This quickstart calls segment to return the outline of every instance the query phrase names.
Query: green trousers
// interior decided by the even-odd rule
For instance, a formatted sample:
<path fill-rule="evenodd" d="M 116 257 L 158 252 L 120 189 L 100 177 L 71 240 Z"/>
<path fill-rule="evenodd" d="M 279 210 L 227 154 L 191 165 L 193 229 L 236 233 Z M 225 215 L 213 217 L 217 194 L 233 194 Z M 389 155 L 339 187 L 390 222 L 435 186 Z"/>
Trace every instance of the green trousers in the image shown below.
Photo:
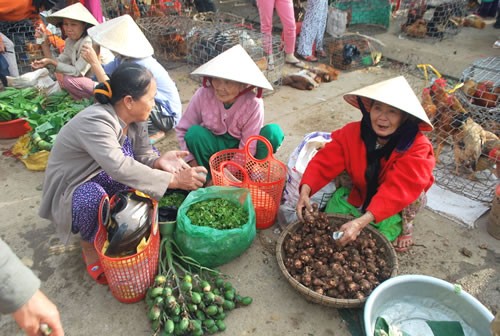
<path fill-rule="evenodd" d="M 199 165 L 204 166 L 210 173 L 209 161 L 210 157 L 217 152 L 227 149 L 238 148 L 240 141 L 227 133 L 222 135 L 214 135 L 211 131 L 199 125 L 193 125 L 187 131 L 184 138 L 189 151 L 195 158 Z M 272 144 L 273 153 L 275 153 L 281 145 L 284 139 L 284 133 L 280 126 L 276 124 L 268 124 L 261 128 L 259 135 L 264 137 Z M 262 159 L 268 156 L 268 152 L 266 145 L 258 140 L 255 158 Z"/>

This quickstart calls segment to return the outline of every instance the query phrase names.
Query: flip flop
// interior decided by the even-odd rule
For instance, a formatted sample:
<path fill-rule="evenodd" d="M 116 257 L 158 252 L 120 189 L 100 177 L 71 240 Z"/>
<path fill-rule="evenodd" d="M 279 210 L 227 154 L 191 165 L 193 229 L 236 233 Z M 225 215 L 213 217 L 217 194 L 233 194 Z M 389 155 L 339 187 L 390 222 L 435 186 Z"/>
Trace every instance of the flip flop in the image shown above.
<path fill-rule="evenodd" d="M 413 245 L 412 235 L 402 235 L 397 237 L 393 244 L 396 252 L 401 253 L 407 252 L 411 246 L 412 245 Z M 400 239 L 405 240 L 409 239 L 412 241 L 410 245 L 406 247 L 399 247 L 397 246 Z"/>
<path fill-rule="evenodd" d="M 87 266 L 86 257 L 82 252 L 83 259 L 86 265 L 86 270 L 89 275 L 99 284 L 103 285 L 107 285 L 108 283 L 101 263 L 98 259 L 95 263 L 88 265 Z"/>
<path fill-rule="evenodd" d="M 308 62 L 318 62 L 318 58 L 315 57 L 311 55 L 309 56 L 301 56 L 299 57 Z"/>

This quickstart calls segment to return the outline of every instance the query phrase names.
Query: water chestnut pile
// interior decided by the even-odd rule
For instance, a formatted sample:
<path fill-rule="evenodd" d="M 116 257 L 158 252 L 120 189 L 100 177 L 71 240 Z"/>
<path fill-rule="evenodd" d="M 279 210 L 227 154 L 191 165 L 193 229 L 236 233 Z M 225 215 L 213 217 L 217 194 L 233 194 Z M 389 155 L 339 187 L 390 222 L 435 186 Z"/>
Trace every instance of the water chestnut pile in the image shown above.
<path fill-rule="evenodd" d="M 331 234 L 338 229 L 336 225 L 330 222 L 326 213 L 319 212 L 317 205 L 313 205 L 314 209 L 313 213 L 304 216 L 304 222 L 297 231 L 287 236 L 283 242 L 284 258 L 285 267 L 293 278 L 308 288 L 319 294 L 339 299 L 364 299 L 382 282 L 391 276 L 391 267 L 385 258 L 386 247 L 377 245 L 377 241 L 368 230 L 363 230 L 355 241 L 343 247 L 337 244 Z"/>

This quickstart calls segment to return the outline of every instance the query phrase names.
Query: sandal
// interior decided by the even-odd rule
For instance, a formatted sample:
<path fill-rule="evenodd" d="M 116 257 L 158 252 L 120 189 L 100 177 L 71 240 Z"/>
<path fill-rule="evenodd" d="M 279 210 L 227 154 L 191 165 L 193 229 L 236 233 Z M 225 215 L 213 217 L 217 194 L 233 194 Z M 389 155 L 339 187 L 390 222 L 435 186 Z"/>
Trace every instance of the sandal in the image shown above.
<path fill-rule="evenodd" d="M 107 279 L 105 275 L 104 270 L 100 261 L 98 260 L 92 264 L 88 265 L 87 266 L 86 258 L 85 254 L 82 253 L 84 262 L 85 262 L 86 266 L 86 270 L 89 275 L 99 284 L 103 285 L 107 285 L 108 284 Z"/>
<path fill-rule="evenodd" d="M 318 62 L 318 58 L 315 57 L 315 56 L 309 55 L 311 56 L 300 56 L 302 59 L 308 62 Z"/>
<path fill-rule="evenodd" d="M 411 234 L 406 234 L 408 235 L 401 235 L 397 237 L 395 241 L 393 241 L 393 244 L 395 251 L 399 253 L 403 253 L 408 251 L 411 245 L 413 245 L 413 239 Z M 408 246 L 403 247 L 399 247 L 400 243 L 404 242 L 403 241 L 409 242 Z"/>

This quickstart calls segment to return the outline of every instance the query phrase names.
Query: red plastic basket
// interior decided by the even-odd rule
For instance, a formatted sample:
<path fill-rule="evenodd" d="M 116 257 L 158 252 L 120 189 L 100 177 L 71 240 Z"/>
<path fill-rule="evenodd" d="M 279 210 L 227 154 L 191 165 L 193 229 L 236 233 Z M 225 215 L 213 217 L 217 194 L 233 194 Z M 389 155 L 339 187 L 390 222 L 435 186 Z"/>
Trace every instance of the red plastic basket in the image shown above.
<path fill-rule="evenodd" d="M 148 288 L 154 283 L 154 279 L 158 271 L 158 263 L 160 239 L 160 234 L 158 229 L 157 212 L 157 202 L 153 200 L 153 209 L 151 231 L 145 247 L 141 252 L 125 257 L 110 257 L 103 254 L 102 250 L 107 238 L 107 231 L 100 218 L 99 228 L 94 243 L 96 249 L 111 291 L 114 297 L 119 301 L 125 303 L 132 303 L 140 301 L 144 298 Z M 101 209 L 103 203 L 101 201 Z"/>
<path fill-rule="evenodd" d="M 261 136 L 252 136 L 248 140 L 243 149 L 233 149 L 223 150 L 213 154 L 209 161 L 212 176 L 214 185 L 221 186 L 233 186 L 246 188 L 250 190 L 251 195 L 256 214 L 256 225 L 257 229 L 265 229 L 273 225 L 276 219 L 277 214 L 286 178 L 286 165 L 273 157 L 271 145 L 267 139 Z M 252 141 L 261 141 L 266 145 L 269 155 L 265 158 L 260 160 L 255 158 L 250 152 L 249 148 Z"/>

